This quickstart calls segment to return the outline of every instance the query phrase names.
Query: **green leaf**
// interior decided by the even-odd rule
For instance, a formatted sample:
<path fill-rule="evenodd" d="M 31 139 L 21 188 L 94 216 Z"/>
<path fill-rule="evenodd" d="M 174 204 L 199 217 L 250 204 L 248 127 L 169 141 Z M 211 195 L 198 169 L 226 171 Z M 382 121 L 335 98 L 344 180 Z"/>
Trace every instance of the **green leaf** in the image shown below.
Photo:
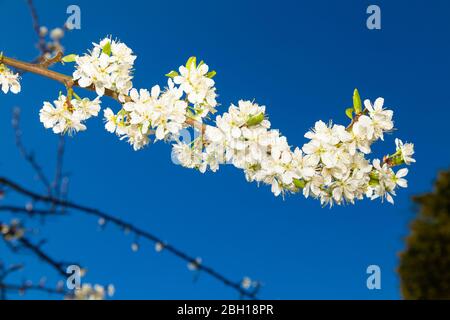
<path fill-rule="evenodd" d="M 166 76 L 172 78 L 173 78 L 179 75 L 180 74 L 176 71 L 173 70 L 171 71 L 164 76 Z"/>
<path fill-rule="evenodd" d="M 189 71 L 192 68 L 196 68 L 196 58 L 197 57 L 193 56 L 189 58 L 186 63 L 186 67 Z"/>
<path fill-rule="evenodd" d="M 205 75 L 209 78 L 212 78 L 218 73 L 214 70 L 209 72 Z"/>
<path fill-rule="evenodd" d="M 347 108 L 345 111 L 345 114 L 351 119 L 353 119 L 353 115 L 354 109 L 353 107 L 349 107 L 351 108 Z"/>
<path fill-rule="evenodd" d="M 304 188 L 306 184 L 304 180 L 300 179 L 296 179 L 294 178 L 293 180 L 294 184 L 297 188 L 302 189 Z"/>
<path fill-rule="evenodd" d="M 111 55 L 111 42 L 109 41 L 103 46 L 102 51 L 103 53 L 109 56 Z"/>
<path fill-rule="evenodd" d="M 360 114 L 362 111 L 362 102 L 359 93 L 357 89 L 355 89 L 353 95 L 353 104 L 354 110 L 356 114 Z"/>
<path fill-rule="evenodd" d="M 75 61 L 77 57 L 77 55 L 75 54 L 70 54 L 65 56 L 60 60 L 63 62 L 68 63 L 75 62 Z"/>
<path fill-rule="evenodd" d="M 264 120 L 264 116 L 265 116 L 263 112 L 261 112 L 257 114 L 253 116 L 252 116 L 248 119 L 246 123 L 248 127 L 254 126 L 259 124 Z"/>

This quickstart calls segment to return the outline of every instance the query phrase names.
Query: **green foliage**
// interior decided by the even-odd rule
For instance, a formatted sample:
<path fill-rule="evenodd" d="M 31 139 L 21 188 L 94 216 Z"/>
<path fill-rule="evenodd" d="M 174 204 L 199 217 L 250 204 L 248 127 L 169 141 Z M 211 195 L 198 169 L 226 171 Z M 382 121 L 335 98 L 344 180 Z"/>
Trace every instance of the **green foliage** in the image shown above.
<path fill-rule="evenodd" d="M 65 56 L 60 60 L 63 62 L 68 63 L 75 62 L 77 57 L 77 55 L 75 54 L 70 54 Z"/>
<path fill-rule="evenodd" d="M 353 115 L 354 109 L 352 106 L 351 108 L 347 108 L 345 111 L 345 113 L 347 116 L 348 117 L 351 119 L 353 119 Z"/>
<path fill-rule="evenodd" d="M 206 75 L 208 78 L 212 78 L 218 73 L 214 70 L 211 71 L 206 74 Z"/>
<path fill-rule="evenodd" d="M 111 42 L 109 41 L 103 46 L 102 51 L 103 53 L 109 56 L 110 56 L 112 52 L 111 49 Z"/>
<path fill-rule="evenodd" d="M 173 78 L 179 75 L 177 71 L 171 70 L 173 71 L 171 71 L 165 75 L 168 77 Z"/>
<path fill-rule="evenodd" d="M 186 64 L 186 68 L 189 70 L 193 69 L 197 67 L 196 61 L 196 57 L 195 56 L 191 56 L 187 61 Z"/>
<path fill-rule="evenodd" d="M 246 123 L 248 127 L 254 126 L 259 124 L 264 120 L 265 116 L 263 112 L 261 112 L 257 114 L 253 116 L 252 116 L 248 119 Z"/>
<path fill-rule="evenodd" d="M 433 192 L 414 197 L 413 200 L 419 207 L 419 213 L 416 219 L 411 223 L 411 231 L 406 240 L 407 247 L 405 251 L 400 254 L 400 265 L 398 271 L 400 275 L 401 283 L 401 290 L 402 294 L 405 299 L 450 299 L 450 171 L 445 171 L 440 173 Z"/>

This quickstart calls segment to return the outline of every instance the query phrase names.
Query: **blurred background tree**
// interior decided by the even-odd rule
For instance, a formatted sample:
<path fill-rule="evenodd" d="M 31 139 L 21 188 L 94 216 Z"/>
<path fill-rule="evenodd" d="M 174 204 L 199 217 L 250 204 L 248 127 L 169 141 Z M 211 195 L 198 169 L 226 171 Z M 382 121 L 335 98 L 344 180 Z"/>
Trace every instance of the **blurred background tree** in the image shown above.
<path fill-rule="evenodd" d="M 439 173 L 433 192 L 413 197 L 414 203 L 418 205 L 418 215 L 411 225 L 411 231 L 406 240 L 406 247 L 405 251 L 401 253 L 399 271 L 401 282 L 401 290 L 402 296 L 406 299 L 450 299 L 450 170 Z"/>

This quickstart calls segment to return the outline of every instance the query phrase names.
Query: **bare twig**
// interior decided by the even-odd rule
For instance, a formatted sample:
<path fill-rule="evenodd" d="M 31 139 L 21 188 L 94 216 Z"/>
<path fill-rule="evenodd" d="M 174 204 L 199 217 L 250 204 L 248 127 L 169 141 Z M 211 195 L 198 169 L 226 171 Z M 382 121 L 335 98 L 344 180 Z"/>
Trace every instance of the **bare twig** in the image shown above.
<path fill-rule="evenodd" d="M 45 39 L 45 37 L 41 34 L 39 20 L 38 16 L 37 11 L 32 0 L 27 0 L 27 3 L 31 13 L 33 25 L 34 30 L 38 37 L 38 41 L 37 46 L 39 50 L 41 53 L 41 57 L 43 57 L 48 51 L 47 45 Z"/>
<path fill-rule="evenodd" d="M 63 164 L 65 148 L 65 139 L 64 135 L 61 135 L 59 139 L 57 150 L 56 168 L 55 173 L 54 179 L 52 185 L 53 189 L 55 193 L 55 197 L 58 198 L 61 196 L 62 186 L 62 182 L 63 176 L 62 172 L 63 168 Z"/>
<path fill-rule="evenodd" d="M 198 271 L 202 271 L 237 291 L 241 296 L 256 299 L 257 292 L 249 291 L 243 288 L 240 282 L 235 282 L 227 278 L 215 270 L 198 262 L 197 259 L 192 257 L 175 247 L 166 243 L 158 237 L 127 222 L 94 208 L 83 206 L 69 201 L 58 199 L 45 195 L 41 195 L 24 188 L 16 183 L 0 176 L 0 184 L 34 200 L 57 205 L 62 207 L 74 209 L 87 214 L 95 216 L 102 219 L 106 222 L 112 223 L 120 228 L 133 233 L 138 236 L 160 245 L 167 251 L 181 259 L 195 266 Z"/>
<path fill-rule="evenodd" d="M 23 214 L 31 217 L 36 216 L 54 216 L 63 215 L 62 213 L 56 212 L 52 210 L 33 209 L 29 209 L 25 207 L 14 206 L 6 205 L 1 205 L 0 208 L 0 212 L 8 212 L 16 214 Z"/>
<path fill-rule="evenodd" d="M 46 189 L 49 195 L 52 193 L 52 187 L 42 168 L 36 160 L 33 153 L 29 153 L 23 144 L 22 139 L 22 132 L 20 126 L 20 108 L 14 108 L 13 115 L 12 124 L 15 134 L 15 139 L 16 145 L 18 149 L 23 157 L 30 165 L 33 169 L 37 175 L 38 179 L 42 182 Z"/>
<path fill-rule="evenodd" d="M 34 254 L 41 260 L 50 266 L 58 273 L 64 278 L 66 278 L 67 274 L 65 268 L 66 263 L 59 262 L 54 259 L 51 257 L 40 248 L 40 246 L 34 244 L 26 238 L 22 237 L 18 239 L 18 241 L 22 246 L 30 251 Z"/>
<path fill-rule="evenodd" d="M 52 288 L 39 285 L 34 285 L 25 283 L 20 285 L 16 284 L 0 283 L 0 292 L 4 293 L 5 294 L 12 291 L 14 292 L 18 292 L 19 294 L 23 294 L 27 291 L 31 290 L 32 291 L 38 291 L 50 294 L 62 295 L 66 295 L 67 293 L 61 288 Z M 7 296 L 3 296 L 0 300 L 5 300 Z"/>

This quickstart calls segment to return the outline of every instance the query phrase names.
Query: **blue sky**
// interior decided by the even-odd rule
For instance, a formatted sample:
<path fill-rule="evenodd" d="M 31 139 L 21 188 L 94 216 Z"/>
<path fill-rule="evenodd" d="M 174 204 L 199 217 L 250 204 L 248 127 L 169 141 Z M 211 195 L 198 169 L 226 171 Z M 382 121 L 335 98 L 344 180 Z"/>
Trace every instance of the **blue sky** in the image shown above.
<path fill-rule="evenodd" d="M 67 35 L 64 41 L 68 53 L 83 53 L 92 43 L 110 34 L 122 40 L 138 54 L 134 85 L 146 88 L 165 82 L 164 74 L 182 64 L 193 54 L 218 71 L 216 81 L 222 110 L 241 99 L 253 99 L 266 106 L 273 126 L 280 129 L 293 146 L 305 143 L 304 133 L 319 119 L 346 123 L 344 109 L 350 105 L 353 88 L 358 87 L 363 98 L 385 97 L 385 105 L 393 109 L 397 131 L 374 147 L 374 156 L 381 156 L 393 150 L 395 137 L 416 143 L 417 163 L 410 168 L 409 188 L 398 192 L 395 205 L 366 200 L 355 205 L 323 210 L 317 201 L 297 196 L 274 198 L 268 189 L 247 183 L 242 173 L 229 166 L 205 175 L 176 166 L 170 160 L 170 146 L 160 143 L 137 152 L 105 131 L 100 118 L 88 121 L 89 130 L 68 139 L 65 168 L 71 174 L 70 199 L 107 211 L 154 233 L 229 277 L 238 280 L 245 276 L 263 281 L 262 299 L 399 299 L 400 295 L 396 270 L 408 224 L 413 216 L 411 196 L 429 190 L 438 170 L 447 168 L 450 163 L 448 136 L 450 69 L 450 3 L 446 1 L 204 1 L 90 1 L 78 0 L 82 15 L 82 28 Z M 141 250 L 135 254 L 129 248 L 134 239 L 111 227 L 99 233 L 94 219 L 75 213 L 67 218 L 57 218 L 39 227 L 39 237 L 50 239 L 44 248 L 53 255 L 88 266 L 87 282 L 114 283 L 118 299 L 238 299 L 235 292 L 203 273 L 196 282 L 184 263 L 166 253 L 156 254 L 151 244 L 141 241 Z M 21 159 L 15 146 L 10 117 L 14 105 L 22 107 L 24 139 L 52 175 L 57 137 L 39 124 L 38 113 L 43 100 L 53 100 L 62 88 L 55 82 L 26 73 L 22 82 L 22 92 L 19 96 L 0 95 L 0 173 L 42 191 L 31 170 Z M 30 61 L 36 56 L 35 38 L 25 1 L 1 1 L 2 21 L 9 31 L 1 33 L 0 48 L 6 55 Z M 36 1 L 41 21 L 51 29 L 65 22 L 68 1 Z M 25 256 L 29 267 L 15 278 L 38 280 L 44 273 L 52 284 L 58 279 L 53 272 L 30 256 Z M 366 267 L 372 264 L 380 265 L 382 273 L 382 289 L 371 291 L 366 288 Z M 381 7 L 382 29 L 375 31 L 366 29 L 366 7 L 375 3 Z M 1 258 L 17 261 L 4 246 L 0 245 Z M 114 101 L 104 99 L 103 106 L 118 108 Z M 71 73 L 70 67 L 57 67 L 61 72 Z M 47 296 L 29 295 L 34 298 Z"/>

